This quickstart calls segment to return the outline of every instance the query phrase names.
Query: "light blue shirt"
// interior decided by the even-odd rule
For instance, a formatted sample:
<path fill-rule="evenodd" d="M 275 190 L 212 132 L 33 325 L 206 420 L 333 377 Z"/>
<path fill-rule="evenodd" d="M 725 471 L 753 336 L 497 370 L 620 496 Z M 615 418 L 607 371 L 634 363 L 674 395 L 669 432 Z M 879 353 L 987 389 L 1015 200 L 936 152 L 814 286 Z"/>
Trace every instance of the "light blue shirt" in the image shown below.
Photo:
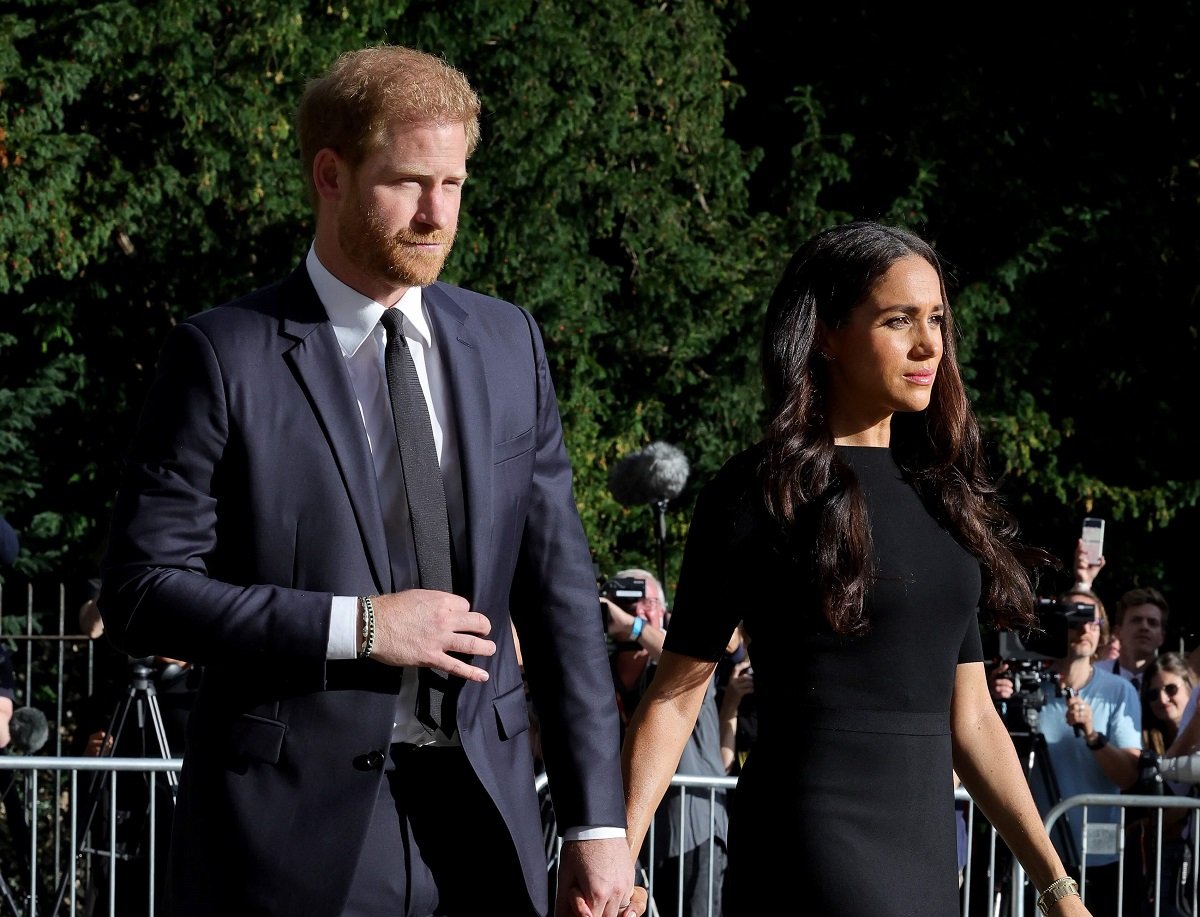
<path fill-rule="evenodd" d="M 1038 727 L 1045 740 L 1051 767 L 1047 770 L 1043 757 L 1036 756 L 1030 776 L 1031 789 L 1039 811 L 1044 817 L 1056 802 L 1078 794 L 1119 794 L 1121 789 L 1107 777 L 1096 760 L 1096 754 L 1066 721 L 1066 698 L 1057 696 L 1054 683 L 1040 686 L 1045 702 L 1040 714 Z M 1091 680 L 1077 693 L 1092 709 L 1094 730 L 1106 734 L 1109 744 L 1121 748 L 1141 749 L 1141 713 L 1137 693 L 1128 679 L 1094 668 Z M 1075 850 L 1064 850 L 1064 831 L 1054 829 L 1052 836 L 1055 846 L 1068 868 L 1078 862 L 1082 846 L 1082 827 L 1085 808 L 1080 806 L 1069 810 L 1057 823 L 1060 827 L 1064 819 L 1069 820 Z M 1088 825 L 1120 822 L 1119 806 L 1086 806 Z M 1098 866 L 1117 861 L 1117 854 L 1088 852 L 1087 866 Z M 1050 800 L 1049 776 L 1057 781 L 1058 798 Z"/>

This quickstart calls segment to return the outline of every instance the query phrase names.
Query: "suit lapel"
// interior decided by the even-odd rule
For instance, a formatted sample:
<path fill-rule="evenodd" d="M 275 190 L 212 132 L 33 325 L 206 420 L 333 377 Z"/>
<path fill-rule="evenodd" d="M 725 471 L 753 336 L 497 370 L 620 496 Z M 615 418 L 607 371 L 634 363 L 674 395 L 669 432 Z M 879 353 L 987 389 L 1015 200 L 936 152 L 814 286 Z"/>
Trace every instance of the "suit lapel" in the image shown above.
<path fill-rule="evenodd" d="M 473 601 L 490 552 L 491 525 L 493 510 L 491 420 L 487 381 L 483 357 L 471 332 L 469 316 L 440 283 L 425 288 L 423 294 L 453 401 L 461 471 L 469 557 L 464 593 Z"/>
<path fill-rule="evenodd" d="M 374 467 L 354 392 L 337 337 L 302 264 L 280 287 L 284 314 L 281 323 L 281 335 L 295 343 L 283 354 L 306 392 L 327 438 L 330 450 L 337 464 L 355 515 L 378 593 L 389 592 L 391 579 L 386 540 Z"/>

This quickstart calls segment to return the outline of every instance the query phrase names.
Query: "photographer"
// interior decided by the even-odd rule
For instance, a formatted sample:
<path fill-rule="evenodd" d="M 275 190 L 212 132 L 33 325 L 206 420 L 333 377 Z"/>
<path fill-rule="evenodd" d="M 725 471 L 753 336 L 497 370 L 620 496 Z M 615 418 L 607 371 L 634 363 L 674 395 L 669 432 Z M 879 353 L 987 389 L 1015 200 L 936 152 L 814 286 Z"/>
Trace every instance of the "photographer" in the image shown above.
<path fill-rule="evenodd" d="M 1063 655 L 1049 659 L 1044 670 L 1047 676 L 1029 690 L 1034 696 L 1020 698 L 1011 685 L 1001 688 L 1004 672 L 993 675 L 994 694 L 1007 693 L 1009 705 L 1017 698 L 1040 711 L 1031 732 L 1044 741 L 1044 754 L 1035 755 L 1029 778 L 1035 801 L 1043 817 L 1062 799 L 1081 794 L 1116 794 L 1133 786 L 1138 776 L 1141 747 L 1141 711 L 1137 695 L 1129 680 L 1097 668 L 1093 660 L 1107 619 L 1102 602 L 1089 590 L 1075 589 L 1050 604 L 1043 603 L 1044 627 L 1049 634 L 1065 633 Z M 1117 914 L 1119 878 L 1118 855 L 1088 852 L 1086 902 L 1095 917 Z M 1074 876 L 1079 877 L 1084 809 L 1074 807 L 1063 816 L 1052 835 L 1057 849 Z M 1086 808 L 1088 826 L 1120 823 L 1118 807 L 1090 806 Z M 1018 668 L 1017 661 L 1007 663 L 1010 673 Z"/>
<path fill-rule="evenodd" d="M 679 787 L 668 790 L 655 814 L 655 831 L 647 839 L 638 858 L 644 868 L 654 867 L 653 899 L 660 914 L 699 917 L 709 914 L 709 838 L 712 834 L 712 913 L 721 914 L 721 891 L 725 869 L 728 819 L 725 790 L 718 790 L 711 799 L 708 790 L 692 789 L 687 794 L 686 821 L 680 815 Z M 623 570 L 600 589 L 606 630 L 613 643 L 610 659 L 622 718 L 622 732 L 652 678 L 662 651 L 668 616 L 661 585 L 654 576 L 642 569 Z M 722 756 L 715 680 L 710 680 L 705 699 L 675 773 L 703 777 L 725 777 L 726 769 Z M 683 875 L 682 912 L 680 908 L 680 869 Z"/>

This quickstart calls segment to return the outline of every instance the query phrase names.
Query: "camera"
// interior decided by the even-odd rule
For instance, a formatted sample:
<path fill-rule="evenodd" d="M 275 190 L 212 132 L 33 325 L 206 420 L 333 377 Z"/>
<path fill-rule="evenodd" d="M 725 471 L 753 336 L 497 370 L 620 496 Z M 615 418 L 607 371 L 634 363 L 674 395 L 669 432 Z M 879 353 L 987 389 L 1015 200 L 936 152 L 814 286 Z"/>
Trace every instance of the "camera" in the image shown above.
<path fill-rule="evenodd" d="M 599 592 L 600 597 L 609 600 L 624 610 L 630 610 L 636 602 L 644 598 L 646 594 L 646 579 L 630 577 L 616 577 L 607 580 L 601 586 Z M 606 604 L 601 600 L 600 605 L 603 622 L 606 629 L 609 623 L 609 614 Z"/>
<path fill-rule="evenodd" d="M 1000 656 L 1006 661 L 1044 661 L 1064 658 L 1069 652 L 1068 629 L 1081 627 L 1098 619 L 1096 605 L 1088 602 L 1070 602 L 1047 598 L 1037 598 L 1037 626 L 1023 636 L 1009 630 L 1000 633 Z"/>
<path fill-rule="evenodd" d="M 1056 675 L 1045 665 L 1050 661 L 1067 657 L 1069 645 L 1068 629 L 1081 627 L 1098 619 L 1095 603 L 1061 601 L 1050 598 L 1039 598 L 1036 603 L 1037 623 L 1033 630 L 1021 636 L 1011 631 L 1000 632 L 1000 657 L 1006 665 L 1006 672 L 1000 677 L 1010 677 L 1014 686 L 1013 697 L 998 703 L 998 709 L 1010 732 L 1016 734 L 1037 730 L 1040 712 L 1045 703 L 1044 684 L 1054 683 L 1055 694 L 1061 694 Z"/>

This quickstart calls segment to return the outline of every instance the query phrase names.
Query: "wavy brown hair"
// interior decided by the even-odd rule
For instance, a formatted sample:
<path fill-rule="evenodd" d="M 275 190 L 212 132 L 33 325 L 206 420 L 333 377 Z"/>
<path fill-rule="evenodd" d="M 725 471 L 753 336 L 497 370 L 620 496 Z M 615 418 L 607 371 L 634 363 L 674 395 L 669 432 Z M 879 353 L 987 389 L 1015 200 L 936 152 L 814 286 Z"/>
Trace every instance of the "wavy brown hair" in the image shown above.
<path fill-rule="evenodd" d="M 930 245 L 907 230 L 866 220 L 832 227 L 811 238 L 791 258 L 770 300 L 760 352 L 768 416 L 759 476 L 767 509 L 784 528 L 792 531 L 802 510 L 817 514 L 816 545 L 796 547 L 812 551 L 824 615 L 837 633 L 856 634 L 869 629 L 863 601 L 872 580 L 872 548 L 864 497 L 853 471 L 837 454 L 826 414 L 828 375 L 817 349 L 819 327 L 840 328 L 897 261 L 916 255 L 937 271 L 945 313 L 942 327 L 943 355 L 926 411 L 893 415 L 890 451 L 939 521 L 980 561 L 983 577 L 982 607 L 1000 628 L 1031 627 L 1036 623 L 1032 573 L 1035 566 L 1056 564 L 1047 552 L 1020 544 L 1015 518 L 1006 510 L 986 469 L 978 424 L 964 389 L 956 357 L 955 334 L 942 263 Z"/>
<path fill-rule="evenodd" d="M 1150 702 L 1157 697 L 1157 691 L 1150 688 L 1150 683 L 1154 676 L 1160 672 L 1166 672 L 1176 675 L 1187 685 L 1189 692 L 1196 690 L 1196 674 L 1191 668 L 1185 656 L 1175 652 L 1166 652 L 1159 655 L 1144 668 L 1141 674 L 1141 684 L 1140 697 L 1143 728 L 1143 746 L 1148 749 L 1152 749 L 1161 756 L 1179 735 L 1175 724 L 1157 717 Z"/>

